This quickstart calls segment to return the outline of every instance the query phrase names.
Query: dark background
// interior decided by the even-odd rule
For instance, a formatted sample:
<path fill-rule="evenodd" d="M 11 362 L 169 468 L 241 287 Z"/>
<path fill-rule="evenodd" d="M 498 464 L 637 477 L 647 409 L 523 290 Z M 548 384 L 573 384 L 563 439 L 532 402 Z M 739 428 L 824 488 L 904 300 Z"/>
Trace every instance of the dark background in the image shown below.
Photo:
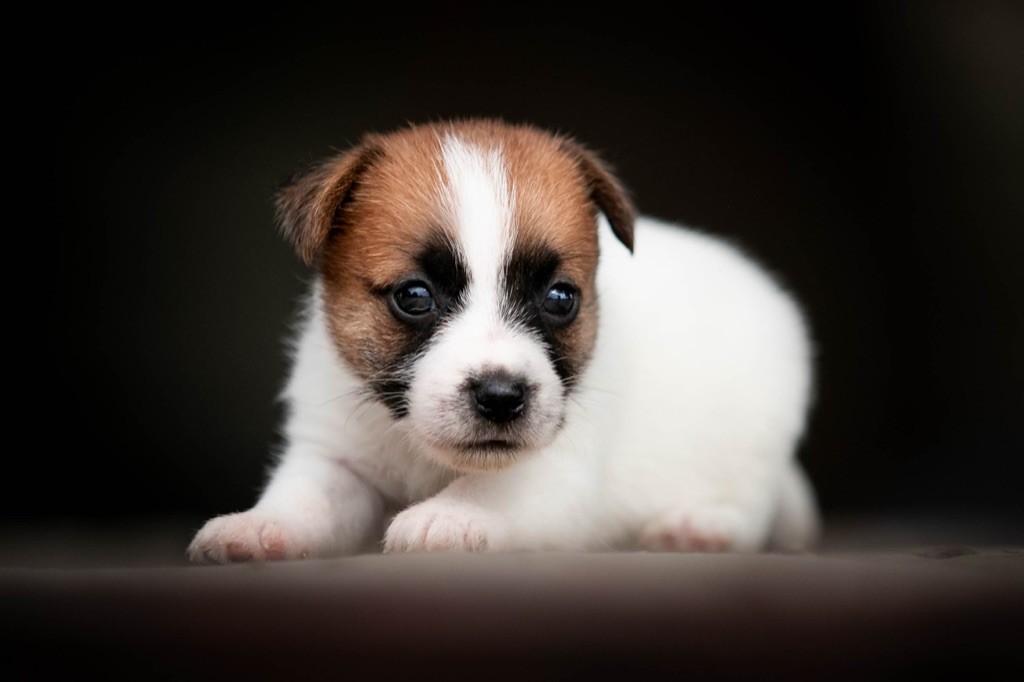
<path fill-rule="evenodd" d="M 574 133 L 613 162 L 644 213 L 677 220 L 735 239 L 782 277 L 806 305 L 818 346 L 818 399 L 802 454 L 828 513 L 883 517 L 902 514 L 961 515 L 1014 525 L 1024 518 L 1021 418 L 1024 399 L 1024 279 L 1020 271 L 1024 204 L 1024 12 L 1017 3 L 885 3 L 819 11 L 755 7 L 675 10 L 671 17 L 614 6 L 614 15 L 512 5 L 486 10 L 435 2 L 379 13 L 339 6 L 316 13 L 285 9 L 220 18 L 187 7 L 124 29 L 124 17 L 59 15 L 39 24 L 34 47 L 8 66 L 18 88 L 9 148 L 26 150 L 9 168 L 22 180 L 9 186 L 9 276 L 14 273 L 8 331 L 25 330 L 27 347 L 10 355 L 11 434 L 29 437 L 11 448 L 2 519 L 17 522 L 74 518 L 104 523 L 169 515 L 197 519 L 246 507 L 256 499 L 282 413 L 274 400 L 287 372 L 282 342 L 308 275 L 275 231 L 271 202 L 273 187 L 297 167 L 372 132 L 437 118 L 488 114 Z"/>

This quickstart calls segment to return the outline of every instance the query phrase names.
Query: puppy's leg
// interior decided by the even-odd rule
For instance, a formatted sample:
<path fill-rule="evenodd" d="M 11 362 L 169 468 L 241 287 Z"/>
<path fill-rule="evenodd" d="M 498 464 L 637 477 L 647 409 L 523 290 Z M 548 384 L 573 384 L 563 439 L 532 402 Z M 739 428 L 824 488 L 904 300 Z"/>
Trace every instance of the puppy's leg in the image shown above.
<path fill-rule="evenodd" d="M 642 530 L 638 543 L 639 548 L 650 551 L 687 552 L 750 552 L 759 550 L 764 541 L 764 526 L 746 510 L 738 506 L 723 504 L 712 504 L 707 506 L 683 507 L 665 513 L 650 523 Z"/>
<path fill-rule="evenodd" d="M 821 533 L 821 522 L 814 491 L 804 472 L 798 463 L 793 460 L 787 468 L 783 476 L 778 507 L 774 519 L 769 538 L 770 548 L 786 552 L 793 552 L 805 550 L 815 545 Z"/>
<path fill-rule="evenodd" d="M 594 463 L 574 454 L 546 452 L 507 470 L 487 473 L 472 473 L 459 478 L 435 496 L 407 509 L 395 517 L 385 534 L 385 552 L 401 552 L 455 550 L 477 550 L 500 551 L 535 549 L 585 549 L 596 544 L 595 505 L 598 491 Z"/>
<path fill-rule="evenodd" d="M 208 522 L 197 534 L 188 549 L 188 556 L 196 563 L 218 563 L 306 558 L 355 553 L 367 545 L 373 533 L 379 531 L 384 505 L 378 491 L 340 460 L 329 458 L 312 449 L 304 450 L 301 445 L 293 445 L 274 473 L 259 502 L 248 511 L 216 517 Z"/>
<path fill-rule="evenodd" d="M 684 503 L 659 515 L 642 529 L 638 542 L 638 548 L 650 551 L 688 552 L 751 552 L 763 549 L 769 541 L 776 547 L 789 550 L 801 549 L 812 543 L 816 534 L 817 518 L 812 494 L 796 462 L 787 462 L 772 477 L 770 468 L 757 475 L 758 467 L 752 462 L 747 476 L 729 486 L 728 492 L 694 503 Z"/>

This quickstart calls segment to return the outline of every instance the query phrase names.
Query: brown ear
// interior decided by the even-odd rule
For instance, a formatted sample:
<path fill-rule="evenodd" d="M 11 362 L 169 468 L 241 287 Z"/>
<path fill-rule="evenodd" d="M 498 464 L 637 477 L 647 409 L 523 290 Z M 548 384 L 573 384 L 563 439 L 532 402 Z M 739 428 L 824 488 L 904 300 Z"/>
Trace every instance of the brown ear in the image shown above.
<path fill-rule="evenodd" d="M 353 149 L 322 161 L 305 171 L 297 174 L 277 191 L 275 198 L 276 216 L 281 232 L 292 243 L 298 254 L 307 265 L 311 264 L 325 242 L 331 229 L 338 227 L 341 211 L 359 177 L 380 153 L 379 149 L 370 139 Z"/>
<path fill-rule="evenodd" d="M 565 145 L 568 152 L 576 161 L 590 190 L 591 199 L 605 215 L 618 239 L 632 252 L 633 248 L 634 225 L 636 212 L 628 193 L 606 164 L 593 152 L 573 141 L 566 141 Z"/>

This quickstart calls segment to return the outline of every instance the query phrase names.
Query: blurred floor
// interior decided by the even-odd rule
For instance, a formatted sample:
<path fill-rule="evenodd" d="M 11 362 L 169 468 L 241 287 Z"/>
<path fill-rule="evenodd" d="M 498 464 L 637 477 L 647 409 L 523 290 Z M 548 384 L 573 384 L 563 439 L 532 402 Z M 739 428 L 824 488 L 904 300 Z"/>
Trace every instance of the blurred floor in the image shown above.
<path fill-rule="evenodd" d="M 169 521 L 101 531 L 96 528 L 7 529 L 0 537 L 0 633 L 9 653 L 1 661 L 16 679 L 37 679 L 67 672 L 166 678 L 227 677 L 305 679 L 360 673 L 423 674 L 437 670 L 487 677 L 555 677 L 602 672 L 692 673 L 702 677 L 824 677 L 847 680 L 922 673 L 941 678 L 1020 661 L 1024 619 L 1024 547 L 1013 528 L 938 519 L 892 520 L 833 520 L 821 551 L 800 555 L 672 555 L 643 553 L 365 556 L 334 560 L 208 568 L 186 567 L 182 551 L 196 523 Z"/>
<path fill-rule="evenodd" d="M 0 525 L 0 567 L 69 568 L 186 566 L 184 549 L 205 519 L 164 517 L 131 521 L 120 519 L 112 523 L 57 521 Z M 835 516 L 826 519 L 824 535 L 817 551 L 821 553 L 912 551 L 944 546 L 1024 546 L 1024 529 L 1009 521 L 968 515 L 919 515 Z"/>

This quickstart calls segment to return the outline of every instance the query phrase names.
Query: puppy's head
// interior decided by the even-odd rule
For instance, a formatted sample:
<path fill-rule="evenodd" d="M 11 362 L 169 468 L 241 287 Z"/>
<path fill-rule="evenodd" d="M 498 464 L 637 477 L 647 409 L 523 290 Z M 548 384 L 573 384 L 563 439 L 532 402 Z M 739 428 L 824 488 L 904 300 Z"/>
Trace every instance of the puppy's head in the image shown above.
<path fill-rule="evenodd" d="M 569 139 L 489 120 L 413 127 L 387 135 L 366 137 L 355 149 L 329 159 L 292 181 L 276 198 L 280 225 L 306 262 L 319 262 L 323 283 L 324 308 L 331 333 L 342 357 L 364 382 L 371 397 L 383 402 L 437 462 L 462 471 L 496 469 L 510 465 L 518 455 L 549 443 L 563 424 L 566 400 L 594 347 L 597 318 L 595 275 L 598 257 L 596 218 L 603 211 L 621 242 L 632 248 L 633 208 L 617 181 L 596 157 Z"/>

